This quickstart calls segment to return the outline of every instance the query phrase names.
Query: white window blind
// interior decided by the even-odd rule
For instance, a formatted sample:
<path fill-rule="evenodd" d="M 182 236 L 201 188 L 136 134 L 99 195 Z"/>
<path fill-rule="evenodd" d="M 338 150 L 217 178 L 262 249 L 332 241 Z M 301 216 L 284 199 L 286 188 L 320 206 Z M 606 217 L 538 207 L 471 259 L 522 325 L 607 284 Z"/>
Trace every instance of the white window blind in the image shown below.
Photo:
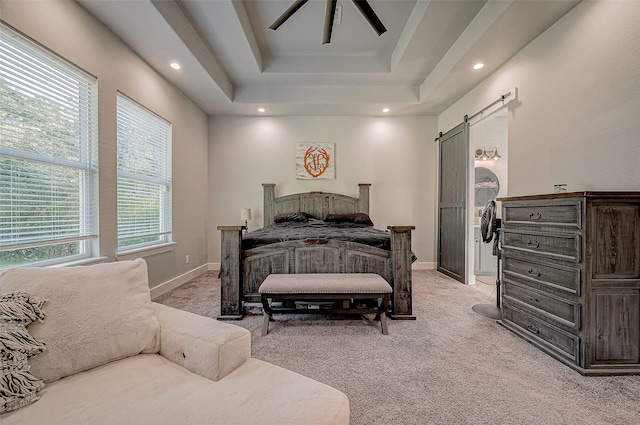
<path fill-rule="evenodd" d="M 0 24 L 0 269 L 17 265 L 37 263 L 55 263 L 91 255 L 89 240 L 97 235 L 97 88 L 96 79 L 4 24 Z"/>
<path fill-rule="evenodd" d="M 118 213 L 118 246 L 121 251 L 171 242 L 171 124 L 157 115 L 138 104 L 119 92 L 117 99 L 117 158 L 118 174 L 117 191 Z"/>

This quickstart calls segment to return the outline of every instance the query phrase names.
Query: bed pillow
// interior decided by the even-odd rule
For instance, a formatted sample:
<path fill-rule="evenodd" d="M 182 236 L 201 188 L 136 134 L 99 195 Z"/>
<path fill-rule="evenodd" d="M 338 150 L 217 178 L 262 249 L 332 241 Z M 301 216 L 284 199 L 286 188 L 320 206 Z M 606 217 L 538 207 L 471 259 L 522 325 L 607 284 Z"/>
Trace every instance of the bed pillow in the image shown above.
<path fill-rule="evenodd" d="M 0 296 L 0 414 L 21 408 L 38 400 L 40 391 L 44 386 L 42 379 L 37 378 L 31 373 L 28 359 L 42 353 L 45 349 L 45 344 L 34 339 L 25 327 L 34 321 L 44 321 L 44 315 L 42 308 L 45 301 L 28 295 L 24 292 L 15 292 Z"/>
<path fill-rule="evenodd" d="M 299 212 L 279 213 L 274 216 L 274 223 L 293 222 L 307 222 L 310 216 L 306 212 Z"/>
<path fill-rule="evenodd" d="M 324 221 L 328 222 L 337 223 L 351 223 L 360 224 L 368 226 L 374 226 L 374 225 L 369 216 L 365 213 L 349 213 L 347 214 L 329 214 L 326 216 Z"/>

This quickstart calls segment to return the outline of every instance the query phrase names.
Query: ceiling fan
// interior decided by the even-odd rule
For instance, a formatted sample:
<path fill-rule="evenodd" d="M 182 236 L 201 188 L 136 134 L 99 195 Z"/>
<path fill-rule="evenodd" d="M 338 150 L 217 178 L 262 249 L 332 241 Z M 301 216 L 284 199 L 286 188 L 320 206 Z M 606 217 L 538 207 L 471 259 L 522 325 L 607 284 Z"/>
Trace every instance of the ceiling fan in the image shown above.
<path fill-rule="evenodd" d="M 367 0 L 351 0 L 380 37 L 387 30 L 370 5 Z M 322 44 L 330 43 L 332 32 L 337 0 L 327 0 L 326 3 L 324 27 Z M 269 26 L 269 29 L 276 30 L 304 5 L 309 0 L 296 0 L 284 13 Z"/>

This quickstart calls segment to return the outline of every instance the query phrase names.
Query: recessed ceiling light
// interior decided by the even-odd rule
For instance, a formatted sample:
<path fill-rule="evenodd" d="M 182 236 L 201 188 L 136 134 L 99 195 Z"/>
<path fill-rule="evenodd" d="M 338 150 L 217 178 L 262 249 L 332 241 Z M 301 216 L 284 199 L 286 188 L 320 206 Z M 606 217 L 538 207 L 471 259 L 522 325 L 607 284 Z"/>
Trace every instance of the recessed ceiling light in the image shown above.
<path fill-rule="evenodd" d="M 265 112 L 265 109 L 264 108 L 260 108 L 259 107 L 258 112 Z"/>
<path fill-rule="evenodd" d="M 475 70 L 478 70 L 484 67 L 484 64 L 482 63 L 478 63 L 473 66 L 474 71 Z"/>
<path fill-rule="evenodd" d="M 388 108 L 383 108 L 383 110 L 381 110 L 385 113 L 387 113 L 391 110 Z"/>
<path fill-rule="evenodd" d="M 181 69 L 181 65 L 176 62 L 172 62 L 170 65 L 173 69 L 177 70 Z"/>

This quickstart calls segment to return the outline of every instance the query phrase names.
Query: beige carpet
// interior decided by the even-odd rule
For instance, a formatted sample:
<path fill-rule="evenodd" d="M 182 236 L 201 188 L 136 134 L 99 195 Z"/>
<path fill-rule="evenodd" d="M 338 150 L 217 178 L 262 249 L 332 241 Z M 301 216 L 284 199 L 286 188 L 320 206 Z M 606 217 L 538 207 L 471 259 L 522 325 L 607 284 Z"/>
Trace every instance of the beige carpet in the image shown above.
<path fill-rule="evenodd" d="M 487 295 L 471 287 L 460 284 L 434 271 L 415 271 L 413 275 L 413 305 L 417 321 L 389 321 L 389 336 L 382 335 L 378 323 L 362 319 L 328 320 L 321 316 L 277 316 L 265 338 L 261 336 L 262 316 L 248 316 L 234 323 L 251 331 L 253 356 L 297 372 L 337 388 L 347 394 L 351 402 L 351 425 L 396 424 L 640 424 L 640 376 L 604 377 L 584 377 L 533 347 L 490 319 L 478 315 L 470 309 L 474 304 L 487 303 Z M 209 317 L 217 317 L 219 308 L 219 283 L 216 272 L 209 272 L 154 300 L 169 305 Z"/>

